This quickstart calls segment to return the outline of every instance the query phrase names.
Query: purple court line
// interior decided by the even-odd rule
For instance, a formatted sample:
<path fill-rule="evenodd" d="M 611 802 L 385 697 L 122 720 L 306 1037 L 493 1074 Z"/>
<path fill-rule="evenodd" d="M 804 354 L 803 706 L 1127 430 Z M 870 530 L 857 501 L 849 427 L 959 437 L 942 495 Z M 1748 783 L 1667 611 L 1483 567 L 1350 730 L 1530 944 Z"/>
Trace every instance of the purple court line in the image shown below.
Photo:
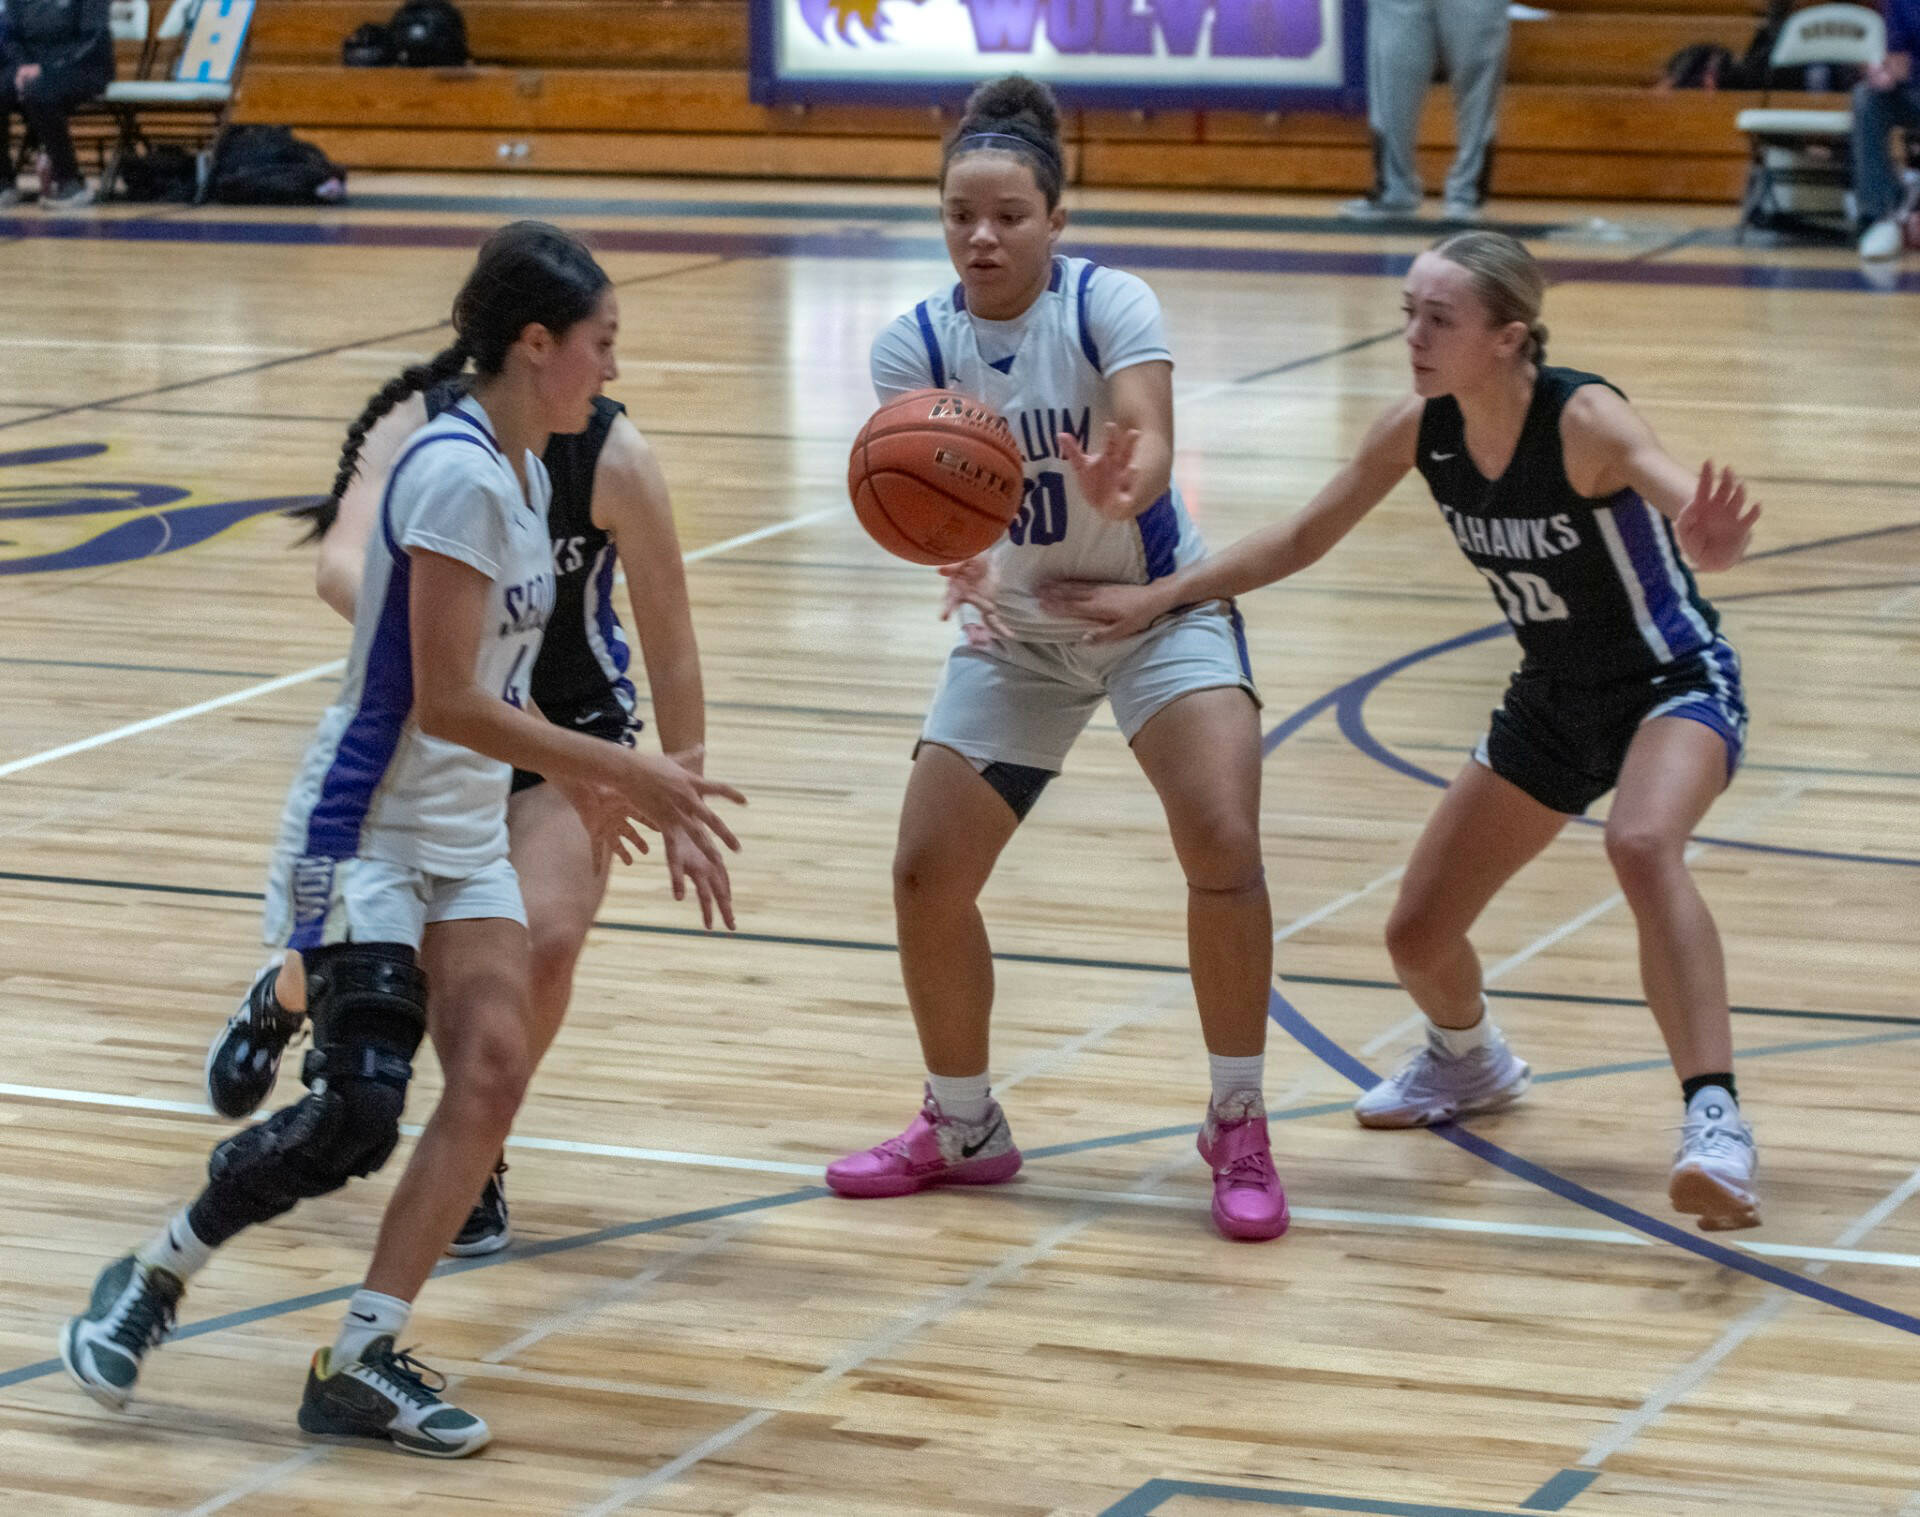
<path fill-rule="evenodd" d="M 196 217 L 170 220 L 106 220 L 0 217 L 0 238 L 364 247 L 475 248 L 493 229 L 491 225 L 217 220 Z M 782 233 L 602 227 L 579 232 L 596 251 L 716 255 L 732 258 L 817 258 L 833 260 L 946 260 L 945 243 L 930 237 L 892 237 L 878 230 Z M 1672 263 L 1624 259 L 1541 259 L 1549 280 L 1685 286 L 1870 293 L 1920 293 L 1920 272 L 1890 273 L 1878 284 L 1854 268 L 1779 267 L 1730 263 Z M 1073 253 L 1117 266 L 1221 272 L 1399 277 L 1410 267 L 1414 254 L 1400 253 L 1085 242 L 1073 240 Z"/>
<path fill-rule="evenodd" d="M 1831 1307 L 1920 1337 L 1920 1319 L 1783 1269 L 1759 1259 L 1712 1242 L 1603 1195 L 1454 1124 L 1446 1123 L 1428 1128 L 1431 1133 L 1502 1170 L 1588 1210 L 1717 1264 Z M 1318 1028 L 1276 991 L 1270 991 L 1269 1013 L 1275 1022 L 1324 1063 L 1363 1089 L 1378 1083 L 1379 1076 Z"/>

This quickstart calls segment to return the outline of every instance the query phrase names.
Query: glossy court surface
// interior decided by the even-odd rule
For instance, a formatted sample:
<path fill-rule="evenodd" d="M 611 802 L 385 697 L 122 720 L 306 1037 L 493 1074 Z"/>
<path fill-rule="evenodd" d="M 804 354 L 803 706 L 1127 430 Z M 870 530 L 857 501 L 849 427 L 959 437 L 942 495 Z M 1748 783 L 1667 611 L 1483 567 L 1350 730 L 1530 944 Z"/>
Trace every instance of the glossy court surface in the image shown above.
<path fill-rule="evenodd" d="M 1267 1246 L 1216 1238 L 1193 1140 L 1207 1079 L 1184 963 L 1183 889 L 1154 796 L 1103 713 L 1010 849 L 983 903 L 999 959 L 994 1075 L 1029 1166 L 998 1190 L 854 1204 L 824 1192 L 821 1166 L 904 1125 L 922 1068 L 892 958 L 889 856 L 908 755 L 946 643 L 935 578 L 873 548 L 844 504 L 845 446 L 871 406 L 865 353 L 878 326 L 949 278 L 924 194 L 900 189 L 367 176 L 346 211 L 138 210 L 0 219 L 0 1193 L 0 1486 L 21 1513 L 323 1513 L 1033 1514 L 1878 1514 L 1920 1513 L 1911 1389 L 1920 1360 L 1920 1155 L 1911 1100 L 1920 1043 L 1920 497 L 1913 475 L 1920 267 L 1863 276 L 1850 254 L 1728 246 L 1716 211 L 1505 204 L 1552 270 L 1552 355 L 1623 386 L 1683 462 L 1733 462 L 1767 506 L 1753 559 L 1706 583 L 1744 660 L 1754 720 L 1749 762 L 1703 826 L 1693 862 L 1726 941 L 1744 1103 L 1761 1140 L 1764 1228 L 1707 1240 L 1666 1209 L 1678 1091 L 1639 993 L 1633 930 L 1593 826 L 1574 826 L 1491 908 L 1477 935 L 1502 1025 L 1540 1078 L 1521 1106 L 1443 1134 L 1363 1132 L 1347 1103 L 1416 1039 L 1380 940 L 1399 871 L 1443 781 L 1464 762 L 1516 656 L 1495 605 L 1413 478 L 1318 568 L 1244 600 L 1268 743 L 1262 825 L 1279 942 L 1267 1092 L 1295 1226 Z M 651 861 L 617 876 L 581 966 L 571 1018 L 535 1083 L 508 1154 L 516 1246 L 448 1269 L 424 1294 L 411 1337 L 497 1431 L 489 1452 L 457 1466 L 304 1441 L 291 1420 L 305 1364 L 359 1276 L 394 1170 L 240 1239 L 201 1275 L 128 1414 L 107 1414 L 65 1381 L 52 1342 L 96 1271 L 192 1191 L 221 1125 L 200 1104 L 203 1050 L 257 963 L 258 889 L 285 784 L 346 647 L 278 510 L 325 486 L 344 422 L 390 373 L 442 345 L 441 317 L 485 229 L 526 213 L 581 229 L 621 287 L 624 400 L 671 481 L 707 671 L 710 770 L 748 790 L 735 936 L 705 934 Z M 1397 281 L 1423 234 L 1355 232 L 1322 199 L 1079 197 L 1065 247 L 1141 272 L 1160 294 L 1177 360 L 1179 480 L 1216 545 L 1305 501 L 1405 382 Z M 408 1114 L 421 1121 L 439 1087 L 427 1059 Z"/>

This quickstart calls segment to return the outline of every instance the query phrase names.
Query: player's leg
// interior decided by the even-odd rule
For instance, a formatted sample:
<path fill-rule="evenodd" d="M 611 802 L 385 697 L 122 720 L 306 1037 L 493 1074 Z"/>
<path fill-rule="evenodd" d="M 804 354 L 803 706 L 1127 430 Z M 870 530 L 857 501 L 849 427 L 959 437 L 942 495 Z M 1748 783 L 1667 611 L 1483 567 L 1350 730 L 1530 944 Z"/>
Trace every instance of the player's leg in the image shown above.
<path fill-rule="evenodd" d="M 994 985 L 991 949 L 977 901 L 1003 849 L 1082 729 L 1098 696 L 1067 683 L 1045 654 L 999 645 L 993 651 L 963 645 L 952 653 L 923 730 L 903 806 L 892 876 L 902 977 L 925 1059 L 928 1082 L 920 1113 L 901 1134 L 828 1166 L 827 1181 L 839 1194 L 857 1197 L 900 1196 L 936 1185 L 993 1183 L 1010 1178 L 1022 1163 L 1005 1118 L 989 1092 L 989 1031 Z"/>
<path fill-rule="evenodd" d="M 1732 1041 L 1723 949 L 1715 923 L 1684 858 L 1688 839 L 1729 780 L 1730 739 L 1720 723 L 1671 714 L 1645 721 L 1628 749 L 1606 831 L 1607 853 L 1636 922 L 1643 988 L 1679 1076 L 1686 1105 L 1682 1139 L 1670 1182 L 1672 1202 L 1710 1231 L 1757 1225 L 1760 1216 L 1753 1186 L 1757 1162 L 1752 1132 L 1740 1114 L 1734 1082 Z"/>
<path fill-rule="evenodd" d="M 1271 1157 L 1263 1094 L 1263 1072 L 1273 953 L 1272 920 L 1259 837 L 1261 754 L 1257 707 L 1247 690 L 1234 683 L 1194 690 L 1161 707 L 1132 737 L 1132 750 L 1161 799 L 1187 887 L 1187 919 L 1190 972 L 1209 1058 L 1212 1092 L 1197 1146 L 1214 1171 L 1213 1218 L 1225 1236 L 1247 1239 L 1273 1238 L 1285 1231 L 1289 1220 L 1285 1196 Z"/>

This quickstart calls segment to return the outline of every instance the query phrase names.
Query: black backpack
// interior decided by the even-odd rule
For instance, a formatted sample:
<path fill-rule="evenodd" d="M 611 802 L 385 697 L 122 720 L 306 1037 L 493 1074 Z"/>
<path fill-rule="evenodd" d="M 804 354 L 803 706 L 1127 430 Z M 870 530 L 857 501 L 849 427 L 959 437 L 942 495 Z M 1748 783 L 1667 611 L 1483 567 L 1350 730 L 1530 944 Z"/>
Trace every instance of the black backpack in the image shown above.
<path fill-rule="evenodd" d="M 129 201 L 193 203 L 199 194 L 198 166 L 194 155 L 177 144 L 144 145 L 123 157 L 120 166 L 122 192 Z"/>
<path fill-rule="evenodd" d="M 342 44 L 342 64 L 349 67 L 372 67 L 389 66 L 396 62 L 394 43 L 389 26 L 379 23 L 364 23 L 349 35 Z"/>
<path fill-rule="evenodd" d="M 1717 44 L 1697 43 L 1683 47 L 1669 58 L 1663 72 L 1663 85 L 1671 89 L 1699 89 L 1712 90 L 1730 86 L 1730 77 L 1737 64 L 1730 50 Z"/>
<path fill-rule="evenodd" d="M 216 144 L 208 184 L 208 198 L 225 203 L 285 204 L 310 204 L 316 201 L 337 201 L 345 198 L 346 171 L 333 163 L 318 147 L 299 141 L 288 128 L 275 126 L 247 125 L 226 127 Z"/>
<path fill-rule="evenodd" d="M 466 65 L 470 60 L 466 28 L 462 15 L 450 0 L 405 0 L 388 25 L 395 61 L 403 65 L 417 67 L 456 67 Z"/>

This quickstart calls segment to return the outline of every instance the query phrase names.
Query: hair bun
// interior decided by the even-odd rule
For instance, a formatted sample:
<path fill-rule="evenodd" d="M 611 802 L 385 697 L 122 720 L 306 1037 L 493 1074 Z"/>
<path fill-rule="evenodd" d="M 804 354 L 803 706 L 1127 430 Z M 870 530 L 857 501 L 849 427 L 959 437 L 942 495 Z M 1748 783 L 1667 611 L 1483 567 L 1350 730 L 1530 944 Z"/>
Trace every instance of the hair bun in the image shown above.
<path fill-rule="evenodd" d="M 1044 83 L 1019 74 L 1013 74 L 981 84 L 967 100 L 962 131 L 988 129 L 995 123 L 1021 121 L 1033 126 L 1050 142 L 1057 142 L 1060 129 L 1060 110 L 1052 90 Z"/>

